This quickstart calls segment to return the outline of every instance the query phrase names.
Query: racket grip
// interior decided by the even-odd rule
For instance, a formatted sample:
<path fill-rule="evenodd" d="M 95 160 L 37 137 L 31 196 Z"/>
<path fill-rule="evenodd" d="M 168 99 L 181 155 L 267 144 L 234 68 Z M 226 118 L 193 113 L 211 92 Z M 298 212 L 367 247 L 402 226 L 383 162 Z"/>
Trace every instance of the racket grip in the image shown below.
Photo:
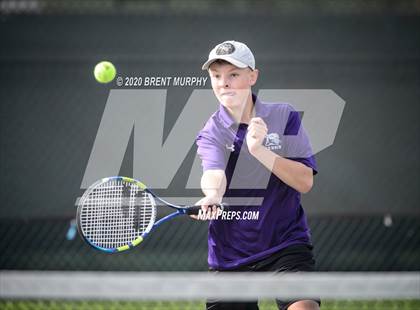
<path fill-rule="evenodd" d="M 192 206 L 186 209 L 186 214 L 189 215 L 197 215 L 201 209 L 201 206 Z"/>
<path fill-rule="evenodd" d="M 191 206 L 186 209 L 186 214 L 189 215 L 198 215 L 201 209 L 201 206 Z M 218 208 L 222 210 L 226 209 L 224 204 L 219 204 L 221 205 L 217 205 Z"/>

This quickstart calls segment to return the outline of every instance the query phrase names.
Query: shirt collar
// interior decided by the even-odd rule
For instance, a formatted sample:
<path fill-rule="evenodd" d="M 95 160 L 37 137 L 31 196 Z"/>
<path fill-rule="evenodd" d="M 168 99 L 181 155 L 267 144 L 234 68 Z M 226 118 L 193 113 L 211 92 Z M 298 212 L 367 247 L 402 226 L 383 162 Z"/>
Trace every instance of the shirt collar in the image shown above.
<path fill-rule="evenodd" d="M 223 126 L 227 128 L 228 128 L 235 124 L 234 120 L 231 116 L 226 108 L 221 104 L 219 106 L 219 117 Z M 255 105 L 256 117 L 262 117 L 262 118 L 268 115 L 268 110 L 266 106 L 261 102 L 255 94 L 252 94 L 252 99 Z"/>

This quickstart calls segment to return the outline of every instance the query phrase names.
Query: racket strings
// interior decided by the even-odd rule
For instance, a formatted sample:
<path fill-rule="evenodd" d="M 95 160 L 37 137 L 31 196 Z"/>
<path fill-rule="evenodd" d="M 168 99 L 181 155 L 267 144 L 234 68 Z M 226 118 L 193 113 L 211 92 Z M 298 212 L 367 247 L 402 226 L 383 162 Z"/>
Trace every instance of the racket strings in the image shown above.
<path fill-rule="evenodd" d="M 153 197 L 135 184 L 121 180 L 110 180 L 94 187 L 84 199 L 80 218 L 81 228 L 85 236 L 91 243 L 104 248 L 117 248 L 129 244 L 151 228 L 155 219 L 156 212 Z"/>

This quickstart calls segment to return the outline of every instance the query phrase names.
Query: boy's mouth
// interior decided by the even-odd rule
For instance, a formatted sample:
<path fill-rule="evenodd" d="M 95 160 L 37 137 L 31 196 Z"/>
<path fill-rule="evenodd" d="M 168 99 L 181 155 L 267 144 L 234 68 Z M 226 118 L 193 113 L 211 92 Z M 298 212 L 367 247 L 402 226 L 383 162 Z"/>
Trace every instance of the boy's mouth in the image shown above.
<path fill-rule="evenodd" d="M 235 92 L 225 92 L 220 94 L 222 95 L 220 96 L 225 97 L 230 97 L 235 95 Z"/>

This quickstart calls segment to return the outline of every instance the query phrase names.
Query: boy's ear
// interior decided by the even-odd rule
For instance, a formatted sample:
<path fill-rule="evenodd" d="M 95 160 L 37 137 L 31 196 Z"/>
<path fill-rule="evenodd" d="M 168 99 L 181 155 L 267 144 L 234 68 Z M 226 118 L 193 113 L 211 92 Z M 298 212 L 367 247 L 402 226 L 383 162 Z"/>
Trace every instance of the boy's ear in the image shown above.
<path fill-rule="evenodd" d="M 258 69 L 254 69 L 254 70 L 250 72 L 250 84 L 251 86 L 255 85 L 255 84 L 257 81 L 259 73 L 259 70 Z"/>

